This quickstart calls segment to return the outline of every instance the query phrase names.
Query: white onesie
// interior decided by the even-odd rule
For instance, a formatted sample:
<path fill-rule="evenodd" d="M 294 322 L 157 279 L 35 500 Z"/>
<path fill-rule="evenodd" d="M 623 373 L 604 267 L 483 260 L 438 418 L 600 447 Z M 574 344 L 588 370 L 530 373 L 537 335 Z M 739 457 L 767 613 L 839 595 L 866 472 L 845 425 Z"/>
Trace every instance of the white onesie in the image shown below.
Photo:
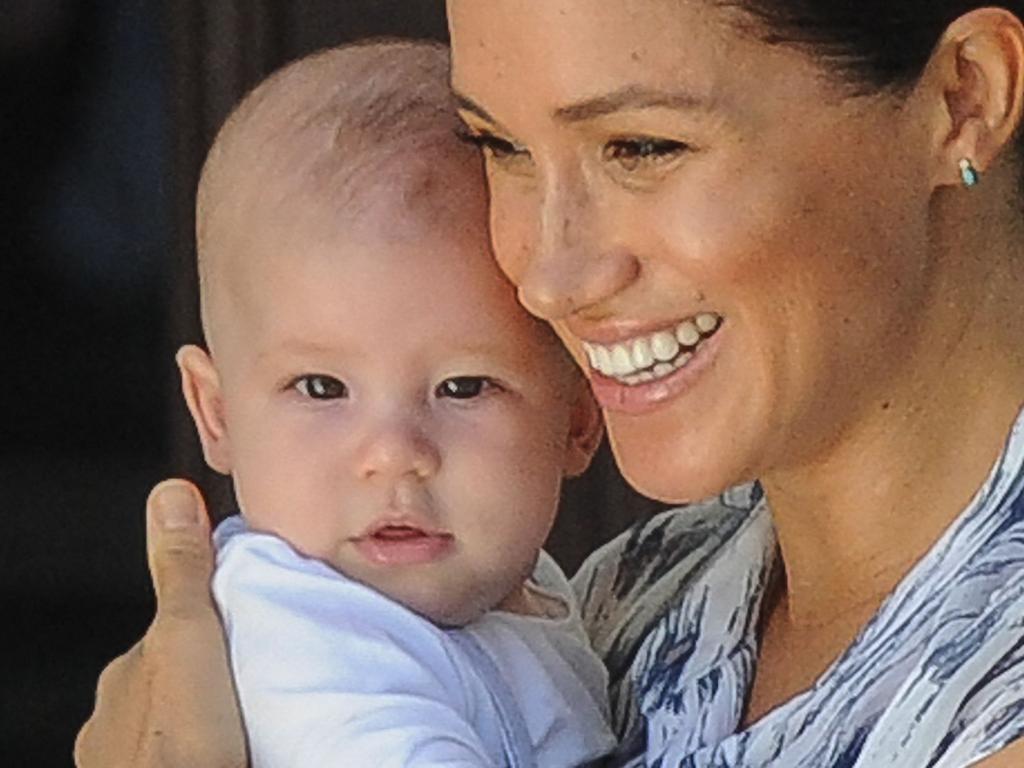
<path fill-rule="evenodd" d="M 609 753 L 616 744 L 609 726 L 605 668 L 589 645 L 570 585 L 552 559 L 542 552 L 532 583 L 568 606 L 568 616 L 560 619 L 529 617 L 494 611 L 461 629 L 444 629 L 372 589 L 346 577 L 321 562 L 301 556 L 279 537 L 248 531 L 240 516 L 226 519 L 216 530 L 217 566 L 212 589 L 226 627 L 232 667 L 248 736 L 253 768 L 405 768 L 411 766 L 572 768 Z"/>

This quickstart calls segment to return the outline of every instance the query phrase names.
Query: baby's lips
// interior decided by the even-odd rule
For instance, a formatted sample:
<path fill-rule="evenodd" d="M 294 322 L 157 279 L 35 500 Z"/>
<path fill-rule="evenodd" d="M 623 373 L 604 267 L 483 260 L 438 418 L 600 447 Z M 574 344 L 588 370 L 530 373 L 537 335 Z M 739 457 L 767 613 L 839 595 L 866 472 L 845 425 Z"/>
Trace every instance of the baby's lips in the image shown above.
<path fill-rule="evenodd" d="M 436 562 L 450 556 L 455 550 L 455 537 L 450 533 L 405 522 L 381 521 L 367 529 L 361 537 L 351 540 L 354 547 L 370 562 L 378 566 L 417 566 Z"/>
<path fill-rule="evenodd" d="M 388 517 L 374 521 L 356 538 L 363 539 L 373 538 L 404 539 L 420 537 L 447 538 L 453 538 L 452 533 L 437 528 L 413 515 L 405 514 L 395 517 Z"/>
<path fill-rule="evenodd" d="M 419 528 L 408 526 L 398 526 L 388 525 L 376 530 L 372 535 L 377 538 L 393 540 L 402 540 L 418 538 L 425 538 L 438 535 L 429 533 Z"/>

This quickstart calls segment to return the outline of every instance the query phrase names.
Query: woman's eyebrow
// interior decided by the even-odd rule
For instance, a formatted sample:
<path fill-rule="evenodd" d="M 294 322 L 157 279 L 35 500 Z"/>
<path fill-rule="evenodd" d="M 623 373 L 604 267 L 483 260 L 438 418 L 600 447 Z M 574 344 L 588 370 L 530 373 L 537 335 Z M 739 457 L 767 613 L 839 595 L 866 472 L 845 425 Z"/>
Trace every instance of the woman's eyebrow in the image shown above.
<path fill-rule="evenodd" d="M 625 86 L 609 93 L 588 98 L 575 103 L 556 108 L 552 114 L 557 121 L 569 123 L 583 122 L 621 111 L 654 108 L 665 108 L 680 111 L 711 111 L 713 105 L 711 100 L 683 90 L 663 90 L 635 84 Z M 467 96 L 456 91 L 455 97 L 459 107 L 496 126 L 501 125 L 488 111 Z"/>
<path fill-rule="evenodd" d="M 500 127 L 500 123 L 485 109 L 474 101 L 469 97 L 457 91 L 453 91 L 454 97 L 460 110 L 463 110 L 471 113 L 491 124 Z"/>
<path fill-rule="evenodd" d="M 625 86 L 609 93 L 589 98 L 572 104 L 557 108 L 553 114 L 556 119 L 565 122 L 580 122 L 590 120 L 620 111 L 653 108 L 665 108 L 682 111 L 709 111 L 712 106 L 710 100 L 684 90 L 667 90 L 655 89 L 637 84 Z"/>

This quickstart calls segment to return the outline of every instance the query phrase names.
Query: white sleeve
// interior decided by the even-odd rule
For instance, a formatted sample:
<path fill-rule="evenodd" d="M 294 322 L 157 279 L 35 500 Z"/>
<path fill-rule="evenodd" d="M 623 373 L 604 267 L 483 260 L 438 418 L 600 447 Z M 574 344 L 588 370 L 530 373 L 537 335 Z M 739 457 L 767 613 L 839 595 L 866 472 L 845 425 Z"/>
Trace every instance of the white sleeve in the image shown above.
<path fill-rule="evenodd" d="M 213 591 L 225 622 L 233 669 L 248 736 L 254 768 L 348 768 L 365 765 L 383 768 L 442 766 L 449 768 L 488 768 L 496 764 L 471 724 L 480 685 L 469 685 L 442 631 L 403 607 L 315 562 L 299 557 L 280 540 L 261 534 L 246 533 L 234 536 L 219 552 Z"/>

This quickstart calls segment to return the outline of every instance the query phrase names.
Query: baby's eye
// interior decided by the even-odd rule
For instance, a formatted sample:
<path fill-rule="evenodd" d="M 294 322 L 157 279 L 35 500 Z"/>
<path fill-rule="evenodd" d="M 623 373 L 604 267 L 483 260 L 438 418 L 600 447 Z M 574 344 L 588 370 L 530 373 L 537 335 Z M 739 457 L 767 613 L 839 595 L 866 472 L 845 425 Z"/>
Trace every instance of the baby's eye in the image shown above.
<path fill-rule="evenodd" d="M 302 375 L 294 381 L 292 386 L 304 396 L 314 400 L 331 400 L 347 397 L 348 393 L 346 385 L 341 381 L 331 376 L 318 374 Z"/>
<path fill-rule="evenodd" d="M 439 384 L 435 391 L 435 396 L 439 398 L 448 398 L 464 400 L 478 397 L 489 389 L 496 386 L 491 380 L 485 377 L 473 376 L 461 376 L 446 379 Z"/>
<path fill-rule="evenodd" d="M 691 148 L 686 144 L 679 141 L 646 137 L 636 137 L 613 140 L 607 143 L 603 151 L 604 158 L 614 162 L 627 171 L 634 171 L 646 166 L 653 166 L 676 159 Z"/>

